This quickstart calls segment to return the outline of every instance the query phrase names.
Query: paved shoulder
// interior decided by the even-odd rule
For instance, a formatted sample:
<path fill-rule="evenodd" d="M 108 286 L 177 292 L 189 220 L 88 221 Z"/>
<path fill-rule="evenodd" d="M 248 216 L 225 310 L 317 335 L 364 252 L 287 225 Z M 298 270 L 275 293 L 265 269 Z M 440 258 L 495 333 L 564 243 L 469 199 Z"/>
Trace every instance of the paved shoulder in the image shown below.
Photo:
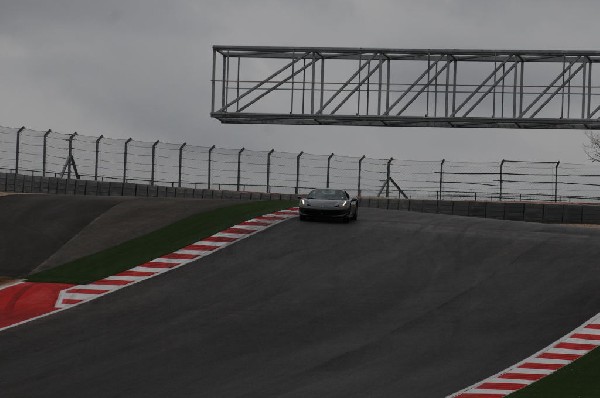
<path fill-rule="evenodd" d="M 82 201 L 80 197 L 49 195 L 11 195 L 0 198 L 0 240 L 2 244 L 0 248 L 0 276 L 18 277 L 26 275 L 94 219 L 118 203 L 119 199 L 111 198 L 88 198 Z"/>
<path fill-rule="evenodd" d="M 168 198 L 124 198 L 118 203 L 101 214 L 87 225 L 35 269 L 36 272 L 44 270 L 117 245 L 126 241 L 143 235 L 197 213 L 209 211 L 234 204 L 242 203 L 242 201 Z"/>
<path fill-rule="evenodd" d="M 108 197 L 50 195 L 11 195 L 0 198 L 0 239 L 3 243 L 0 247 L 0 277 L 23 277 L 34 271 L 47 269 L 105 249 L 160 228 L 191 215 L 240 202 L 241 201 L 160 198 Z"/>

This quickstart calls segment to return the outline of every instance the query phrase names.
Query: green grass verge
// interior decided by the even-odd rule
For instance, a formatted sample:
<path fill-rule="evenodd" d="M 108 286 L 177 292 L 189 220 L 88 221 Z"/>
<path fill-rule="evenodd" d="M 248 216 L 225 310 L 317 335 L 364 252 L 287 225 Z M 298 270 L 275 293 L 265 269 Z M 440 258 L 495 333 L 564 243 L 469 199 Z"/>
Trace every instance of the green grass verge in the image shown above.
<path fill-rule="evenodd" d="M 259 201 L 234 205 L 206 212 L 199 213 L 138 238 L 123 243 L 108 249 L 76 260 L 51 269 L 30 275 L 27 280 L 37 282 L 51 282 L 81 284 L 86 284 L 126 270 L 166 254 L 170 253 L 190 244 L 212 235 L 229 227 L 257 216 L 294 206 L 297 201 Z"/>
<path fill-rule="evenodd" d="M 550 375 L 537 382 L 514 393 L 509 395 L 510 398 L 576 398 L 596 398 L 600 397 L 600 349 L 595 349 L 590 353 Z"/>

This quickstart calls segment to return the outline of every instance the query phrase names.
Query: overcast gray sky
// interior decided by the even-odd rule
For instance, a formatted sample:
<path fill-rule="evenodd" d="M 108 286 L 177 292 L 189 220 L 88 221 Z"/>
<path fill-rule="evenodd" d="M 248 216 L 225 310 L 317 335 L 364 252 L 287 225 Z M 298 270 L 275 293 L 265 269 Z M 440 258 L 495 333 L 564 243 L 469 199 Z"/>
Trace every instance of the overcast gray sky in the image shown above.
<path fill-rule="evenodd" d="M 169 142 L 261 150 L 273 148 L 287 152 L 332 153 L 387 158 L 431 160 L 437 159 L 495 161 L 503 158 L 587 162 L 581 145 L 587 140 L 581 131 L 548 131 L 485 129 L 455 129 L 232 125 L 223 125 L 209 117 L 212 44 L 410 48 L 553 49 L 581 49 L 598 50 L 597 18 L 600 13 L 600 1 L 516 0 L 411 0 L 313 0 L 199 1 L 177 0 L 0 0 L 0 125 L 10 127 L 26 126 L 31 129 L 78 133 L 149 141 L 158 139 Z"/>

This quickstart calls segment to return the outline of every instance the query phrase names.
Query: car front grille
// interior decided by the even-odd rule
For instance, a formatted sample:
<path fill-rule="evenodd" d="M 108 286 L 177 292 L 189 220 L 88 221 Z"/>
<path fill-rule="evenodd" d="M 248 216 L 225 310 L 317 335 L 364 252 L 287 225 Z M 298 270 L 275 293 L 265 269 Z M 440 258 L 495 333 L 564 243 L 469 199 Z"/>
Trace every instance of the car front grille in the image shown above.
<path fill-rule="evenodd" d="M 302 213 L 309 216 L 342 216 L 348 213 L 348 210 L 342 209 L 334 209 L 330 210 L 326 209 L 317 209 L 303 208 L 302 207 L 301 212 Z"/>

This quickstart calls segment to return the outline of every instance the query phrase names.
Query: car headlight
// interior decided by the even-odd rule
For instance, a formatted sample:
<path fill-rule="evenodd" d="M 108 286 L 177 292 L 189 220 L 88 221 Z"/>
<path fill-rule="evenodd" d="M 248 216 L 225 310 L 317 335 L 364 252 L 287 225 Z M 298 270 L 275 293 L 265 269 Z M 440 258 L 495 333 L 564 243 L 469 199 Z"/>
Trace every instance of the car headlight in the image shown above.
<path fill-rule="evenodd" d="M 350 201 L 344 200 L 346 201 L 343 201 L 341 206 L 344 207 L 348 207 L 350 205 Z"/>
<path fill-rule="evenodd" d="M 307 200 L 305 199 L 301 199 L 300 201 L 300 205 L 305 206 L 307 204 Z"/>

